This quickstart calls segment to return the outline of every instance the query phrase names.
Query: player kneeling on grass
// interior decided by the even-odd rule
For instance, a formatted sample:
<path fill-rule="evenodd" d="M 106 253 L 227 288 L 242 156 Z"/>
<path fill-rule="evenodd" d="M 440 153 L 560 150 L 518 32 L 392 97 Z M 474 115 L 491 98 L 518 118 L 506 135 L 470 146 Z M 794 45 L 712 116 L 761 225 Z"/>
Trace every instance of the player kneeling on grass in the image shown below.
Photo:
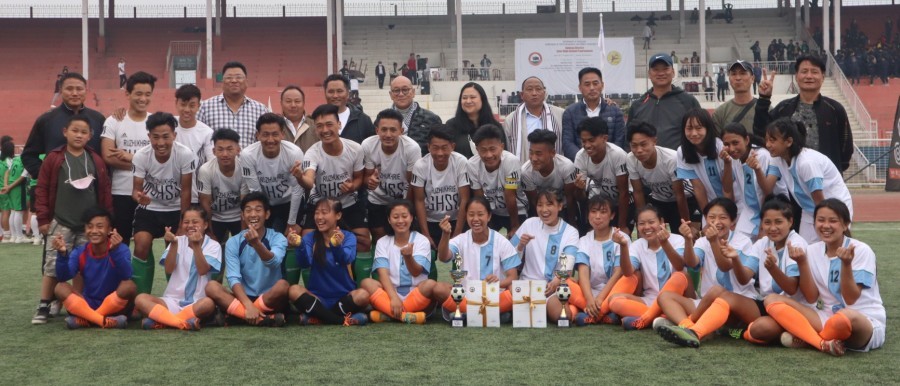
<path fill-rule="evenodd" d="M 200 330 L 200 319 L 212 314 L 215 310 L 214 302 L 206 297 L 205 288 L 211 276 L 219 272 L 221 265 L 221 245 L 206 235 L 208 227 L 207 214 L 200 206 L 191 206 L 182 216 L 180 227 L 186 234 L 176 237 L 168 226 L 164 238 L 169 245 L 159 261 L 164 266 L 166 274 L 170 276 L 164 295 L 160 298 L 147 294 L 140 294 L 135 301 L 137 310 L 147 317 L 142 322 L 143 329 L 155 329 L 169 327 L 185 330 Z"/>
<path fill-rule="evenodd" d="M 482 196 L 476 196 L 469 201 L 464 209 L 464 214 L 470 230 L 452 238 L 453 226 L 448 215 L 440 223 L 442 234 L 438 248 L 438 257 L 443 262 L 452 262 L 458 253 L 462 258 L 462 267 L 453 268 L 468 271 L 465 280 L 483 280 L 490 283 L 499 282 L 499 287 L 504 290 L 500 293 L 499 310 L 501 314 L 512 312 L 512 296 L 509 288 L 512 282 L 518 278 L 518 267 L 521 263 L 521 259 L 514 246 L 498 232 L 489 228 L 491 214 L 490 203 Z M 449 321 L 451 313 L 456 311 L 456 303 L 449 296 L 443 303 L 444 318 Z M 460 310 L 465 314 L 468 302 L 464 298 L 460 304 Z M 439 283 L 448 294 L 452 288 L 449 283 Z"/>
<path fill-rule="evenodd" d="M 878 285 L 875 254 L 870 246 L 850 237 L 851 216 L 847 205 L 837 199 L 829 198 L 817 203 L 813 214 L 816 233 L 821 241 L 811 244 L 805 252 L 792 255 L 799 268 L 801 290 L 808 303 L 815 304 L 815 309 L 782 295 L 770 295 L 765 300 L 766 310 L 788 333 L 782 334 L 782 344 L 791 347 L 806 347 L 805 343 L 821 351 L 837 356 L 843 355 L 846 348 L 856 351 L 867 352 L 881 347 L 885 340 L 886 315 Z"/>
<path fill-rule="evenodd" d="M 632 243 L 629 249 L 630 255 L 621 254 L 620 265 L 624 277 L 638 276 L 642 284 L 642 297 L 624 293 L 612 296 L 610 300 L 610 309 L 618 315 L 623 316 L 622 323 L 625 330 L 643 329 L 651 325 L 652 321 L 662 313 L 656 297 L 662 292 L 672 292 L 682 295 L 689 291 L 688 277 L 683 273 L 684 263 L 682 256 L 684 245 L 683 237 L 669 232 L 665 229 L 663 216 L 657 208 L 651 205 L 636 210 L 637 230 L 640 238 Z"/>
<path fill-rule="evenodd" d="M 637 276 L 623 277 L 619 263 L 621 256 L 629 256 L 630 235 L 609 226 L 615 216 L 616 202 L 605 196 L 595 195 L 587 203 L 589 224 L 594 228 L 579 240 L 578 253 L 575 262 L 575 267 L 578 273 L 578 280 L 583 296 L 571 299 L 569 304 L 573 311 L 580 310 L 575 317 L 575 324 L 579 326 L 598 323 L 609 324 L 620 324 L 619 317 L 610 311 L 609 300 L 613 294 L 632 294 L 636 291 L 638 284 Z"/>
<path fill-rule="evenodd" d="M 698 293 L 702 298 L 699 302 L 671 292 L 660 294 L 658 302 L 665 316 L 654 320 L 653 327 L 663 338 L 673 343 L 689 347 L 699 347 L 701 340 L 726 324 L 733 311 L 732 324 L 744 327 L 761 316 L 755 300 L 759 297 L 754 285 L 754 277 L 758 271 L 758 257 L 751 253 L 752 243 L 745 234 L 733 231 L 737 217 L 737 205 L 728 198 L 720 197 L 711 200 L 704 209 L 707 226 L 704 230 L 704 237 L 693 243 L 695 235 L 687 220 L 681 225 L 680 231 L 685 239 L 684 260 L 689 269 L 699 272 L 700 278 Z"/>
<path fill-rule="evenodd" d="M 206 285 L 206 295 L 215 302 L 218 307 L 229 315 L 240 319 L 251 325 L 280 327 L 284 325 L 284 314 L 277 312 L 285 307 L 289 285 L 282 277 L 281 263 L 284 258 L 287 246 L 287 241 L 283 234 L 265 226 L 265 222 L 270 215 L 270 208 L 267 196 L 261 192 L 252 192 L 243 197 L 241 204 L 241 220 L 247 225 L 247 229 L 229 239 L 226 244 L 225 255 L 226 277 L 231 289 L 230 294 L 219 282 L 211 281 Z"/>
<path fill-rule="evenodd" d="M 112 228 L 112 216 L 108 211 L 94 207 L 84 213 L 86 244 L 75 247 L 69 254 L 62 234 L 56 234 L 52 240 L 52 244 L 58 255 L 56 261 L 56 275 L 59 281 L 55 289 L 55 296 L 62 301 L 70 316 L 66 318 L 66 325 L 70 330 L 95 325 L 105 328 L 126 328 L 127 317 L 121 313 L 136 294 L 136 286 L 132 280 L 131 253 L 128 247 L 122 244 L 122 238 Z M 67 281 L 80 273 L 83 279 L 83 290 L 79 294 Z"/>
<path fill-rule="evenodd" d="M 342 216 L 342 204 L 338 199 L 324 198 L 315 204 L 314 215 L 315 230 L 304 235 L 295 255 L 300 269 L 310 269 L 309 281 L 303 283 L 307 286 L 293 285 L 289 288 L 289 300 L 300 311 L 300 325 L 326 323 L 324 324 L 366 325 L 367 316 L 362 312 L 369 304 L 369 293 L 365 290 L 356 288 L 356 284 L 350 273 L 350 267 L 356 259 L 356 237 L 353 232 L 342 230 L 337 226 Z M 295 233 L 291 232 L 288 239 L 301 238 Z"/>
<path fill-rule="evenodd" d="M 521 280 L 543 280 L 548 283 L 546 288 L 548 321 L 555 322 L 559 319 L 563 307 L 555 294 L 560 284 L 560 279 L 555 273 L 557 269 L 564 269 L 569 272 L 568 284 L 571 291 L 570 301 L 585 304 L 581 288 L 570 276 L 577 256 L 579 235 L 577 229 L 561 219 L 559 214 L 563 209 L 562 197 L 558 191 L 550 189 L 539 189 L 536 194 L 536 209 L 537 217 L 528 218 L 511 238 L 511 242 L 523 258 L 524 267 L 521 273 Z M 565 267 L 558 267 L 560 253 L 565 253 L 567 258 Z"/>
<path fill-rule="evenodd" d="M 372 272 L 378 274 L 378 280 L 367 278 L 361 283 L 362 288 L 371 294 L 370 301 L 374 309 L 369 315 L 372 322 L 385 322 L 392 318 L 410 324 L 425 324 L 426 310 L 431 311 L 434 305 L 445 300 L 449 295 L 449 287 L 440 286 L 437 282 L 428 278 L 429 270 L 431 266 L 431 252 L 429 239 L 411 228 L 416 224 L 412 204 L 405 200 L 391 202 L 387 208 L 389 228 L 385 228 L 387 236 L 380 238 L 376 245 L 375 259 Z"/>

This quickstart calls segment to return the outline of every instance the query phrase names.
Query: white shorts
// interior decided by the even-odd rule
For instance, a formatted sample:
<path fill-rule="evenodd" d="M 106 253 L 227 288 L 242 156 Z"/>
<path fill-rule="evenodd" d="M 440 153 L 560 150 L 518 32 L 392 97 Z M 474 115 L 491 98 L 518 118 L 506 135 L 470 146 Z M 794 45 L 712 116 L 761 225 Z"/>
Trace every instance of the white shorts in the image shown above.
<path fill-rule="evenodd" d="M 820 240 L 819 239 L 812 222 L 808 222 L 801 220 L 799 233 L 801 237 L 803 237 L 810 245 Z"/>
<path fill-rule="evenodd" d="M 867 344 L 863 347 L 859 349 L 847 348 L 850 350 L 860 352 L 868 352 L 875 349 L 882 347 L 885 341 L 885 325 L 880 321 L 867 316 L 867 318 L 872 325 L 873 329 L 872 334 Z"/>
<path fill-rule="evenodd" d="M 164 297 L 159 298 L 164 302 L 168 309 L 172 314 L 176 314 L 186 308 L 180 305 L 181 300 L 173 298 Z"/>

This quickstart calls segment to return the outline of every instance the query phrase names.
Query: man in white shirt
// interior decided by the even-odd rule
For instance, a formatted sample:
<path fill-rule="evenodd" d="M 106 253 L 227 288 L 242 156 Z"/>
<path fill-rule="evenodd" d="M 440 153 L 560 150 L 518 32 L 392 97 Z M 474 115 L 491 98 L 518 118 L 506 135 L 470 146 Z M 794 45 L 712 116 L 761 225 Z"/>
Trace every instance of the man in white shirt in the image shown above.
<path fill-rule="evenodd" d="M 208 161 L 213 159 L 212 142 L 213 129 L 196 119 L 196 115 L 200 107 L 201 95 L 200 89 L 192 84 L 185 84 L 178 88 L 175 93 L 176 101 L 176 110 L 178 114 L 178 126 L 175 130 L 176 134 L 176 141 L 183 144 L 193 151 L 197 159 L 197 170 Z M 198 194 L 196 181 L 197 171 L 195 171 L 192 187 L 192 194 L 191 203 L 198 204 Z"/>
<path fill-rule="evenodd" d="M 134 215 L 137 204 L 132 198 L 133 171 L 132 158 L 137 151 L 150 144 L 147 133 L 146 121 L 148 116 L 148 111 L 155 85 L 156 77 L 144 72 L 135 72 L 126 83 L 126 94 L 129 104 L 129 108 L 122 119 L 118 120 L 113 116 L 108 117 L 104 124 L 101 142 L 101 153 L 112 174 L 112 185 L 113 207 L 115 215 L 113 226 L 123 238 L 122 243 L 128 246 L 131 240 Z"/>
<path fill-rule="evenodd" d="M 213 151 L 215 157 L 200 167 L 197 174 L 198 196 L 200 205 L 211 216 L 211 228 L 216 240 L 223 244 L 227 241 L 228 237 L 236 235 L 241 231 L 241 216 L 240 209 L 242 178 L 241 172 L 237 170 L 240 138 L 234 130 L 223 129 L 215 132 L 212 137 L 214 146 Z"/>

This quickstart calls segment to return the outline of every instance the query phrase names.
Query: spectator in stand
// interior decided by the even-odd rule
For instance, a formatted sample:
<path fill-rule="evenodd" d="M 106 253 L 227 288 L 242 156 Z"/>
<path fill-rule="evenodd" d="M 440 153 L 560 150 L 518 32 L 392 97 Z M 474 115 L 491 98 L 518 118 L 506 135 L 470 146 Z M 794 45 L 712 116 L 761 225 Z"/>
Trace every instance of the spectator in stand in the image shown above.
<path fill-rule="evenodd" d="M 417 62 L 414 53 L 410 53 L 409 57 L 407 61 L 407 72 L 408 70 L 407 76 L 411 81 L 414 85 L 418 84 L 417 69 Z"/>
<path fill-rule="evenodd" d="M 455 116 L 446 122 L 446 128 L 452 135 L 456 143 L 454 151 L 469 159 L 475 154 L 475 146 L 471 138 L 477 128 L 487 124 L 502 126 L 495 118 L 484 90 L 478 83 L 470 82 L 462 87 L 459 98 Z M 503 141 L 506 148 L 506 139 L 504 135 Z"/>
<path fill-rule="evenodd" d="M 214 130 L 229 129 L 236 131 L 240 136 L 240 144 L 242 149 L 256 141 L 256 120 L 268 110 L 265 105 L 246 96 L 248 74 L 245 66 L 241 62 L 230 61 L 223 66 L 222 93 L 203 102 L 196 118 Z"/>
<path fill-rule="evenodd" d="M 499 104 L 500 106 L 505 105 L 509 103 L 509 95 L 505 89 L 502 89 L 500 97 Z M 499 110 L 499 105 L 498 108 Z"/>
<path fill-rule="evenodd" d="M 378 61 L 378 64 L 376 65 L 375 72 L 378 81 L 378 85 L 379 89 L 383 89 L 384 82 L 386 74 L 385 68 L 381 61 Z"/>
<path fill-rule="evenodd" d="M 761 43 L 757 40 L 750 48 L 752 53 L 753 53 L 753 58 L 754 62 L 758 62 L 762 61 L 760 53 L 761 53 L 760 44 Z"/>
<path fill-rule="evenodd" d="M 649 23 L 649 22 L 646 23 L 644 27 L 642 35 L 643 37 L 643 49 L 648 50 L 650 49 L 650 40 L 651 40 L 653 36 L 653 32 Z"/>
<path fill-rule="evenodd" d="M 788 61 L 793 61 L 796 59 L 797 53 L 795 49 L 795 45 L 793 39 L 790 39 L 788 44 L 786 46 L 786 57 Z"/>
<path fill-rule="evenodd" d="M 53 96 L 51 100 L 50 107 L 52 109 L 56 107 L 56 100 L 59 98 L 60 94 L 62 79 L 62 74 L 58 74 L 54 83 L 54 92 Z"/>
<path fill-rule="evenodd" d="M 757 95 L 757 89 L 759 84 L 762 77 L 762 70 L 759 62 L 755 62 L 753 68 L 753 73 L 754 77 L 753 82 L 753 93 Z"/>
<path fill-rule="evenodd" d="M 574 162 L 575 156 L 582 147 L 581 139 L 577 129 L 583 120 L 593 117 L 601 117 L 606 123 L 608 127 L 608 141 L 622 148 L 627 152 L 628 148 L 625 138 L 625 126 L 624 115 L 617 106 L 609 104 L 603 97 L 603 91 L 604 85 L 601 70 L 591 67 L 586 67 L 579 71 L 579 91 L 583 96 L 582 101 L 569 105 L 565 110 L 562 117 L 562 139 L 563 155 Z"/>
<path fill-rule="evenodd" d="M 120 89 L 124 89 L 127 79 L 127 77 L 125 67 L 126 64 L 124 58 L 120 58 L 119 63 L 118 61 L 117 67 L 119 79 L 119 83 Z"/>
<path fill-rule="evenodd" d="M 771 62 L 777 61 L 776 60 L 776 54 L 777 42 L 774 38 L 771 43 L 768 45 L 767 50 L 767 57 L 766 61 Z"/>
<path fill-rule="evenodd" d="M 419 145 L 422 155 L 427 154 L 428 139 L 431 127 L 442 123 L 441 118 L 432 112 L 420 106 L 414 99 L 416 95 L 416 89 L 408 78 L 400 76 L 391 81 L 389 94 L 392 101 L 392 109 L 396 110 L 404 117 L 401 122 L 403 129 L 403 134 L 414 140 Z"/>
<path fill-rule="evenodd" d="M 691 58 L 685 57 L 681 59 L 681 68 L 679 69 L 679 73 L 682 77 L 686 77 L 691 76 L 691 70 L 692 70 L 690 62 Z"/>
<path fill-rule="evenodd" d="M 724 102 L 727 92 L 728 88 L 728 80 L 723 68 L 720 68 L 717 77 L 716 81 L 717 89 L 717 100 L 720 102 Z"/>
<path fill-rule="evenodd" d="M 490 76 L 489 74 L 490 68 L 492 64 L 491 60 L 487 57 L 487 54 L 484 54 L 484 55 L 480 62 L 481 70 L 481 79 L 484 80 L 490 80 Z"/>
<path fill-rule="evenodd" d="M 691 76 L 695 77 L 699 76 L 700 64 L 700 57 L 696 51 L 694 51 L 691 58 L 690 57 L 691 67 Z"/>
<path fill-rule="evenodd" d="M 701 82 L 705 97 L 706 101 L 713 101 L 714 82 L 708 71 L 705 71 Z"/>
<path fill-rule="evenodd" d="M 779 118 L 789 117 L 792 121 L 802 123 L 806 129 L 806 146 L 827 156 L 841 172 L 848 169 L 853 151 L 853 138 L 847 114 L 843 106 L 835 100 L 821 95 L 821 87 L 824 81 L 826 64 L 821 59 L 811 56 L 801 56 L 795 61 L 796 81 L 800 91 L 798 96 L 782 101 L 769 112 L 773 89 L 774 73 L 767 77 L 765 70 L 759 88 L 760 96 L 756 106 L 753 129 L 754 134 L 765 138 L 765 130 L 769 123 Z"/>
<path fill-rule="evenodd" d="M 682 116 L 685 111 L 700 107 L 699 102 L 691 95 L 686 93 L 680 88 L 673 85 L 674 72 L 670 55 L 660 53 L 652 56 L 648 62 L 648 75 L 653 87 L 643 94 L 639 100 L 632 103 L 629 113 L 629 120 L 639 120 L 649 123 L 657 129 L 658 145 L 675 150 L 679 146 L 683 130 L 682 125 Z"/>
<path fill-rule="evenodd" d="M 699 20 L 699 12 L 697 8 L 695 7 L 691 12 L 690 16 L 690 20 L 691 24 L 697 24 Z"/>

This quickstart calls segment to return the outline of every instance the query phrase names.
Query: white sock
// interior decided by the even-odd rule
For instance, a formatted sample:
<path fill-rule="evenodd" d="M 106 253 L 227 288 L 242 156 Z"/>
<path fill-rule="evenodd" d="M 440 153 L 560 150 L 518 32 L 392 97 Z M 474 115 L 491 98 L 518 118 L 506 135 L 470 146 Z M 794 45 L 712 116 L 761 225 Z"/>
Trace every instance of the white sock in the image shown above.
<path fill-rule="evenodd" d="M 33 235 L 39 237 L 40 235 L 39 226 L 36 214 L 32 214 L 30 218 L 31 227 Z"/>
<path fill-rule="evenodd" d="M 10 217 L 10 225 L 12 236 L 15 238 L 24 237 L 23 228 L 23 221 L 22 217 L 24 212 L 20 211 L 12 210 Z"/>

